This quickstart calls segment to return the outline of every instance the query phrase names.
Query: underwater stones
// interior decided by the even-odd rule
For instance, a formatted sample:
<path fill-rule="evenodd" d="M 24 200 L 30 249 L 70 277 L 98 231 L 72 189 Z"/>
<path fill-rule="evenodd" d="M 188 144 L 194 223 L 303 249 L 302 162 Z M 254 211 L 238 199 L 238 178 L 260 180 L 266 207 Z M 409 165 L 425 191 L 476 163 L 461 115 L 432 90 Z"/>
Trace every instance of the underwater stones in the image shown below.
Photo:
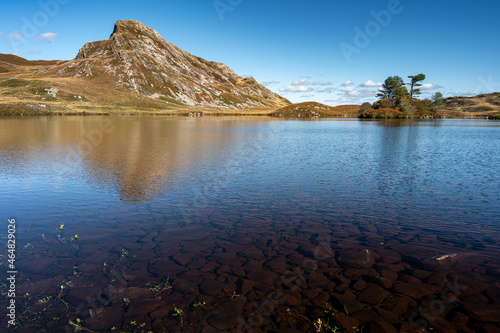
<path fill-rule="evenodd" d="M 357 268 L 368 268 L 373 266 L 375 262 L 375 257 L 372 250 L 364 249 L 357 251 L 338 251 L 338 262 L 343 265 L 348 267 Z"/>
<path fill-rule="evenodd" d="M 359 322 L 354 318 L 352 318 L 340 312 L 336 312 L 334 318 L 333 316 L 333 321 L 335 325 L 342 329 L 346 332 L 356 332 L 356 329 L 353 328 L 359 326 Z"/>
<path fill-rule="evenodd" d="M 464 306 L 469 315 L 476 320 L 481 322 L 496 323 L 500 323 L 500 306 L 497 306 L 489 304 L 483 304 L 471 303 L 463 302 Z"/>
<path fill-rule="evenodd" d="M 164 277 L 178 274 L 186 270 L 186 268 L 182 266 L 179 265 L 173 261 L 167 258 L 160 258 L 162 259 L 158 259 L 151 265 L 149 267 L 150 272 L 158 276 L 164 276 Z"/>
<path fill-rule="evenodd" d="M 363 324 L 372 322 L 376 322 L 380 320 L 382 320 L 381 319 L 378 314 L 374 311 L 370 309 L 364 309 L 362 310 L 361 310 L 351 314 L 351 318 L 357 319 L 356 320 L 360 323 L 358 324 Z"/>
<path fill-rule="evenodd" d="M 173 256 L 173 260 L 178 264 L 182 266 L 186 266 L 193 258 L 194 257 L 193 254 L 179 253 L 178 253 Z"/>
<path fill-rule="evenodd" d="M 139 299 L 141 300 L 136 300 L 130 303 L 129 305 L 128 312 L 132 313 L 135 315 L 145 315 L 154 311 L 159 308 L 162 304 L 157 301 L 158 300 L 152 299 Z"/>
<path fill-rule="evenodd" d="M 176 278 L 172 283 L 173 289 L 181 293 L 190 294 L 194 294 L 198 293 L 199 289 L 198 290 L 198 285 L 194 283 L 180 278 Z"/>
<path fill-rule="evenodd" d="M 281 274 L 285 273 L 286 269 L 287 269 L 286 262 L 286 258 L 284 257 L 278 257 L 267 262 L 265 265 L 267 267 L 274 272 Z"/>
<path fill-rule="evenodd" d="M 344 271 L 344 276 L 345 276 L 351 279 L 360 279 L 368 277 L 379 277 L 380 275 L 376 270 L 369 268 L 351 268 Z"/>
<path fill-rule="evenodd" d="M 387 322 L 392 324 L 396 324 L 399 323 L 399 316 L 391 311 L 386 310 L 379 307 L 376 307 L 375 309 L 378 314 L 379 314 L 381 318 Z"/>
<path fill-rule="evenodd" d="M 456 333 L 457 331 L 447 320 L 440 316 L 438 316 L 432 321 L 431 325 L 433 329 L 437 332 L 445 332 Z"/>
<path fill-rule="evenodd" d="M 302 300 L 301 294 L 299 293 L 287 290 L 283 291 L 283 304 L 289 306 L 297 306 L 301 304 Z"/>
<path fill-rule="evenodd" d="M 363 303 L 365 303 L 373 305 L 379 304 L 381 302 L 391 294 L 384 289 L 372 283 L 368 283 L 366 288 L 358 295 L 357 300 Z"/>
<path fill-rule="evenodd" d="M 475 332 L 471 328 L 467 327 L 467 325 L 469 321 L 469 317 L 462 313 L 458 312 L 453 315 L 453 316 L 450 320 L 450 324 L 451 324 L 455 327 L 458 332 L 463 333 L 473 333 Z"/>
<path fill-rule="evenodd" d="M 205 280 L 199 285 L 200 291 L 200 292 L 206 295 L 217 297 L 218 296 L 222 296 L 223 294 L 222 290 L 224 286 L 222 282 L 214 280 Z"/>
<path fill-rule="evenodd" d="M 389 263 L 389 264 L 393 263 L 397 263 L 401 262 L 402 258 L 400 254 L 396 251 L 387 249 L 377 249 L 376 251 L 380 257 L 380 260 L 384 263 Z"/>
<path fill-rule="evenodd" d="M 259 249 L 253 246 L 251 246 L 239 252 L 239 256 L 240 255 L 243 257 L 259 260 L 264 258 L 264 256 L 263 252 Z"/>
<path fill-rule="evenodd" d="M 379 276 L 380 277 L 374 276 L 368 276 L 367 280 L 372 282 L 384 288 L 385 289 L 390 289 L 393 285 L 396 279 L 391 276 L 389 279 L 389 277 Z"/>
<path fill-rule="evenodd" d="M 352 285 L 352 289 L 359 291 L 363 290 L 366 286 L 367 285 L 366 281 L 362 280 L 358 280 Z"/>
<path fill-rule="evenodd" d="M 320 292 L 317 296 L 312 299 L 313 304 L 314 304 L 317 306 L 323 306 L 329 300 L 330 296 L 328 293 L 324 292 Z"/>
<path fill-rule="evenodd" d="M 43 272 L 47 273 L 53 270 L 58 261 L 58 259 L 54 257 L 41 257 L 36 259 L 30 260 L 19 260 L 19 263 L 17 263 L 17 267 L 22 271 L 28 273 L 38 273 Z"/>
<path fill-rule="evenodd" d="M 262 271 L 252 271 L 247 274 L 247 278 L 252 281 L 258 283 L 272 285 L 278 280 L 279 276 L 279 275 L 273 272 L 268 271 L 264 271 L 260 270 Z"/>
<path fill-rule="evenodd" d="M 380 321 L 376 322 L 372 322 L 367 325 L 367 332 L 372 333 L 396 333 L 398 332 L 395 327 L 388 323 L 383 321 Z"/>
<path fill-rule="evenodd" d="M 302 290 L 301 293 L 304 299 L 313 299 L 320 294 L 323 290 L 320 288 L 314 288 L 316 289 L 312 289 Z"/>
<path fill-rule="evenodd" d="M 212 261 L 211 262 L 207 262 L 204 266 L 200 268 L 201 271 L 206 273 L 214 271 L 217 266 L 217 263 Z"/>
<path fill-rule="evenodd" d="M 491 287 L 487 287 L 484 291 L 485 295 L 495 303 L 498 305 L 499 303 L 500 305 L 500 288 L 495 286 L 489 286 Z"/>
<path fill-rule="evenodd" d="M 344 309 L 349 313 L 351 313 L 356 312 L 368 307 L 368 305 L 362 303 L 357 300 L 355 295 L 349 292 L 347 292 L 343 294 L 337 294 L 332 296 L 332 300 L 333 304 L 339 308 Z"/>
<path fill-rule="evenodd" d="M 398 316 L 400 316 L 407 312 L 410 303 L 414 303 L 411 299 L 405 296 L 392 296 L 391 298 L 386 301 L 381 305 L 380 306 L 381 309 L 388 311 Z"/>
<path fill-rule="evenodd" d="M 89 311 L 91 315 L 91 319 L 87 326 L 92 330 L 101 331 L 108 330 L 117 324 L 122 320 L 122 314 L 119 308 L 115 306 L 111 307 L 105 307 L 94 309 L 90 309 Z"/>
<path fill-rule="evenodd" d="M 214 314 L 208 318 L 208 323 L 209 323 L 217 329 L 221 331 L 223 331 L 237 327 L 240 323 L 241 320 L 237 320 L 241 317 L 237 314 L 232 312 L 228 313 L 218 313 Z"/>
<path fill-rule="evenodd" d="M 319 273 L 315 271 L 312 271 L 307 278 L 307 283 L 309 288 L 312 288 L 321 287 L 329 283 L 329 279 L 325 277 L 322 273 Z"/>
<path fill-rule="evenodd" d="M 189 270 L 182 273 L 177 276 L 178 278 L 186 280 L 193 283 L 197 285 L 199 285 L 203 280 L 202 276 L 204 273 L 198 270 L 196 270 L 192 269 L 194 270 Z"/>
<path fill-rule="evenodd" d="M 242 277 L 246 275 L 246 274 L 243 268 L 239 265 L 234 264 L 230 266 L 232 273 L 238 276 Z"/>
<path fill-rule="evenodd" d="M 110 288 L 109 292 L 110 292 L 113 302 L 119 302 L 124 299 L 128 299 L 132 301 L 144 299 L 149 299 L 154 296 L 152 291 L 147 288 L 133 287 L 122 288 Z"/>
<path fill-rule="evenodd" d="M 58 277 L 46 279 L 41 279 L 38 281 L 28 282 L 23 284 L 18 287 L 18 292 L 23 293 L 21 294 L 28 293 L 45 293 L 50 292 L 54 290 L 58 290 L 60 284 L 62 279 Z"/>
<path fill-rule="evenodd" d="M 393 287 L 394 291 L 401 294 L 406 295 L 415 299 L 418 299 L 430 295 L 438 293 L 438 287 L 431 285 L 422 283 L 408 282 L 404 282 L 396 281 Z"/>
<path fill-rule="evenodd" d="M 214 314 L 221 313 L 229 313 L 240 314 L 243 312 L 246 301 L 246 297 L 239 296 L 238 298 L 229 300 L 229 301 L 223 303 L 211 312 Z"/>

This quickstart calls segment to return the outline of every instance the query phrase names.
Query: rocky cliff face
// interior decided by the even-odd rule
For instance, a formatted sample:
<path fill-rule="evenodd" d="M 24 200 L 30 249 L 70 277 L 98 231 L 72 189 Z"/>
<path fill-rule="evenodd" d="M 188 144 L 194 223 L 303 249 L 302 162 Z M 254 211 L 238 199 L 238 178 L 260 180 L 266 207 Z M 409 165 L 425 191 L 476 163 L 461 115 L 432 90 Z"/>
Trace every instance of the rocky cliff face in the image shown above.
<path fill-rule="evenodd" d="M 137 21 L 128 20 L 116 22 L 113 32 L 108 40 L 98 41 L 86 44 L 82 47 L 74 60 L 67 63 L 57 71 L 57 76 L 74 77 L 112 77 L 115 84 L 126 87 L 139 94 L 155 99 L 161 99 L 172 103 L 192 106 L 243 109 L 254 107 L 281 107 L 291 104 L 288 100 L 274 93 L 261 85 L 254 78 L 242 78 L 224 64 L 206 60 L 191 54 L 166 41 L 154 30 Z"/>

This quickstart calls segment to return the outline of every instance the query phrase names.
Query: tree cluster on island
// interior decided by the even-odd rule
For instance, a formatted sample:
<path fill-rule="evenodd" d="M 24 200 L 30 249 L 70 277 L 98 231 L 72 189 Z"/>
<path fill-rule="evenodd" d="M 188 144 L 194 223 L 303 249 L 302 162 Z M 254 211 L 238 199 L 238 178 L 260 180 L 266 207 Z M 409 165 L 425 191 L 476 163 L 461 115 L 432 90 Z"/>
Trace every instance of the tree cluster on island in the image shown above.
<path fill-rule="evenodd" d="M 426 76 L 422 74 L 408 76 L 411 81 L 406 84 L 400 76 L 390 76 L 384 82 L 380 91 L 377 95 L 380 99 L 373 104 L 367 103 L 363 103 L 360 108 L 359 113 L 359 118 L 437 118 L 441 117 L 440 109 L 444 104 L 444 98 L 442 92 L 436 92 L 431 99 L 421 99 L 416 98 L 421 92 L 422 81 L 424 81 Z"/>

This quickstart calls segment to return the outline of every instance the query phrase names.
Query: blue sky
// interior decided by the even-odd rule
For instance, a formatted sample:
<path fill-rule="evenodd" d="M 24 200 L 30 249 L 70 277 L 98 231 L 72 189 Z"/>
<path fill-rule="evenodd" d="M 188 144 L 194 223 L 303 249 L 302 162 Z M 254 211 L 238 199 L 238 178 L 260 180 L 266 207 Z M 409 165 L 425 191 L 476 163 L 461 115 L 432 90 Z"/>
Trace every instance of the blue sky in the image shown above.
<path fill-rule="evenodd" d="M 441 90 L 446 96 L 467 95 L 500 91 L 500 4 L 496 1 L 432 1 L 428 0 L 340 1 L 311 0 L 307 1 L 220 0 L 104 1 L 48 0 L 32 1 L 3 1 L 0 16 L 0 53 L 15 53 L 29 59 L 73 59 L 84 43 L 108 38 L 112 31 L 114 22 L 120 19 L 136 19 L 158 31 L 166 40 L 197 56 L 225 63 L 241 76 L 252 76 L 272 90 L 295 102 L 312 100 L 331 105 L 358 103 L 372 101 L 381 83 L 389 76 L 398 75 L 407 80 L 407 75 L 426 74 L 424 97 Z"/>

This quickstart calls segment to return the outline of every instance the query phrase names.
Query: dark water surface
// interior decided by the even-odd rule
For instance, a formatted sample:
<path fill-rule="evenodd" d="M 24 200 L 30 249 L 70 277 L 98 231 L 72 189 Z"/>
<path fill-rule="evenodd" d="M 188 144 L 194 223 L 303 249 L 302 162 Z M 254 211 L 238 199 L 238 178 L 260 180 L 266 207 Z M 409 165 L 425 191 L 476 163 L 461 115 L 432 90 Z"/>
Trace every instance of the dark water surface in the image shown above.
<path fill-rule="evenodd" d="M 390 121 L 329 120 L 311 121 L 286 121 L 262 117 L 183 118 L 163 117 L 72 117 L 0 118 L 0 206 L 3 240 L 6 244 L 8 218 L 16 221 L 16 290 L 17 332 L 75 332 L 81 327 L 98 332 L 331 332 L 326 325 L 341 332 L 500 332 L 500 122 L 481 120 Z M 7 251 L 2 251 L 1 309 L 2 327 L 7 327 Z"/>

